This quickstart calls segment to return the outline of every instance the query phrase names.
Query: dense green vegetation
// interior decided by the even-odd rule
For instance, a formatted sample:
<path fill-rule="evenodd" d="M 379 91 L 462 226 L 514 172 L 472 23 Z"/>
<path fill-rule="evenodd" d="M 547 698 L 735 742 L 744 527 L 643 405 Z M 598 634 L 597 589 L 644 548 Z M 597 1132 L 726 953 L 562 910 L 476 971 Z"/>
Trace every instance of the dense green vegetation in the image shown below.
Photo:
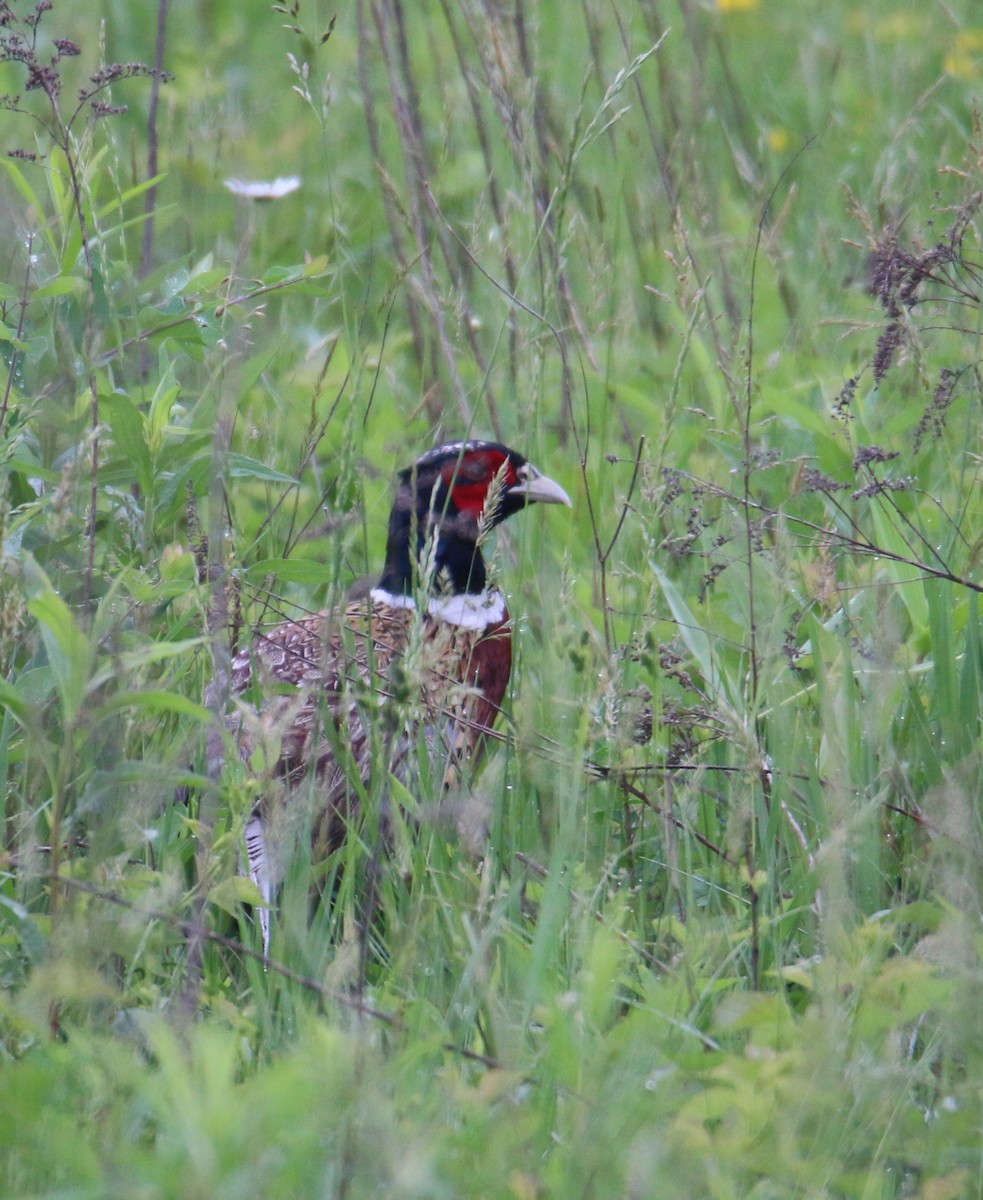
<path fill-rule="evenodd" d="M 0 0 L 0 722 L 0 1194 L 12 1197 L 838 1197 L 952 1199 L 983 1195 L 981 700 L 983 680 L 980 326 L 983 32 L 976 4 L 708 2 L 554 2 L 189 4 Z M 520 631 L 507 730 L 472 791 L 444 813 L 408 794 L 421 828 L 398 837 L 366 948 L 360 885 L 374 862 L 372 829 L 347 847 L 335 901 L 310 914 L 303 852 L 285 886 L 265 969 L 237 863 L 257 784 L 240 768 L 207 778 L 203 695 L 215 661 L 260 622 L 334 603 L 379 564 L 393 473 L 442 438 L 500 436 L 565 485 L 575 510 L 534 512 L 495 535 L 494 560 Z M 251 199 L 224 184 L 292 178 L 272 199 Z"/>

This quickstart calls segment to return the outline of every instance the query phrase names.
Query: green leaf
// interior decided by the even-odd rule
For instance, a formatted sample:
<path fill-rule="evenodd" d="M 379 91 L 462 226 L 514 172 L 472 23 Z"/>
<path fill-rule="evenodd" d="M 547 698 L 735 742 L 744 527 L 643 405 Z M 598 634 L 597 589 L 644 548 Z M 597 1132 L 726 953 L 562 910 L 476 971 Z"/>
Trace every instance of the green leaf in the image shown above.
<path fill-rule="evenodd" d="M 213 291 L 227 280 L 230 274 L 226 267 L 217 267 L 192 275 L 186 282 L 182 290 L 183 294 L 199 295 L 203 293 L 209 293 Z"/>
<path fill-rule="evenodd" d="M 25 725 L 32 721 L 35 716 L 35 708 L 28 699 L 24 697 L 18 689 L 0 678 L 0 706 L 8 710 L 17 719 L 20 724 Z"/>
<path fill-rule="evenodd" d="M 121 676 L 148 665 L 174 658 L 180 658 L 204 645 L 205 638 L 193 638 L 175 641 L 149 642 L 136 648 L 125 651 L 114 658 L 111 664 L 105 666 L 91 678 L 90 691 L 100 687 L 112 678 Z"/>
<path fill-rule="evenodd" d="M 650 565 L 677 624 L 680 635 L 698 665 L 708 687 L 718 695 L 727 694 L 726 682 L 717 665 L 711 640 L 675 585 L 657 563 L 653 561 Z"/>
<path fill-rule="evenodd" d="M 882 919 L 885 923 L 916 926 L 935 933 L 941 925 L 945 915 L 944 910 L 938 905 L 926 900 L 915 901 L 884 913 Z"/>
<path fill-rule="evenodd" d="M 122 393 L 114 392 L 107 396 L 100 396 L 100 409 L 106 416 L 118 449 L 134 466 L 139 483 L 144 490 L 151 490 L 151 461 L 146 439 L 146 429 L 144 417 L 128 396 Z"/>
<path fill-rule="evenodd" d="M 777 392 L 763 396 L 760 402 L 761 407 L 793 421 L 803 428 L 828 439 L 829 425 L 828 416 L 790 397 L 787 393 Z"/>
<path fill-rule="evenodd" d="M 4 323 L 0 322 L 0 340 L 9 343 L 16 349 L 21 350 L 25 349 L 27 344 L 23 341 L 17 338 L 16 331 L 12 329 Z"/>
<path fill-rule="evenodd" d="M 0 162 L 6 169 L 11 177 L 15 187 L 30 208 L 39 214 L 44 213 L 45 206 L 14 159 L 6 157 L 0 157 Z M 41 226 L 40 232 L 53 252 L 57 253 L 58 249 L 53 228 L 49 223 L 45 222 Z"/>
<path fill-rule="evenodd" d="M 203 724 L 212 721 L 212 715 L 207 708 L 180 694 L 160 689 L 150 689 L 125 692 L 111 698 L 99 707 L 99 716 L 115 711 L 131 708 L 142 709 L 149 713 L 172 713 L 190 717 Z"/>
<path fill-rule="evenodd" d="M 165 440 L 165 435 L 175 436 L 183 440 L 186 431 L 170 424 L 171 415 L 180 393 L 180 387 L 172 382 L 169 370 L 160 383 L 151 402 L 147 420 L 149 446 L 152 455 L 158 454 Z"/>
<path fill-rule="evenodd" d="M 320 255 L 311 259 L 303 268 L 303 276 L 310 277 L 320 275 L 326 272 L 329 267 L 329 259 L 327 255 Z"/>
<path fill-rule="evenodd" d="M 934 708 L 942 727 L 947 755 L 951 755 L 954 762 L 968 751 L 966 740 L 968 733 L 959 701 L 959 687 L 954 646 L 952 587 L 947 581 L 925 580 L 920 589 L 927 602 L 933 666 Z M 975 742 L 975 729 L 972 736 Z"/>
<path fill-rule="evenodd" d="M 898 561 L 893 558 L 884 558 L 885 569 L 898 586 L 898 591 L 917 633 L 924 630 L 929 620 L 928 602 L 925 592 L 918 579 L 918 567 L 909 562 Z M 876 539 L 879 546 L 902 559 L 917 560 L 918 556 L 898 530 L 885 510 L 886 505 L 879 500 L 875 500 L 872 505 L 872 515 L 876 531 Z"/>
<path fill-rule="evenodd" d="M 25 553 L 23 559 L 23 572 L 29 598 L 27 608 L 38 622 L 42 639 L 63 707 L 63 716 L 67 725 L 74 723 L 83 706 L 92 663 L 92 650 L 89 640 L 79 627 L 70 609 L 53 588 L 44 572 L 29 553 Z"/>
<path fill-rule="evenodd" d="M 218 460 L 209 450 L 203 453 L 193 457 L 181 471 L 178 482 L 182 485 L 187 480 L 194 487 L 194 491 L 199 492 L 210 486 L 215 477 L 216 470 L 221 470 L 221 463 L 226 464 L 226 472 L 231 479 L 256 479 L 268 484 L 285 484 L 291 487 L 296 487 L 296 481 L 292 475 L 285 475 L 262 462 L 241 454 L 229 454 Z"/>
<path fill-rule="evenodd" d="M 291 486 L 297 486 L 297 480 L 292 476 L 280 472 L 260 461 L 239 453 L 229 453 L 225 460 L 229 476 L 233 478 L 252 478 L 266 482 L 273 482 Z"/>
<path fill-rule="evenodd" d="M 243 904 L 264 908 L 268 906 L 255 882 L 251 878 L 236 875 L 222 880 L 209 891 L 209 901 L 232 916 L 237 916 Z"/>
<path fill-rule="evenodd" d="M 9 914 L 7 921 L 13 928 L 24 952 L 32 962 L 40 961 L 47 949 L 47 939 L 35 920 L 25 908 L 14 899 L 0 892 L 0 909 L 6 909 Z"/>
<path fill-rule="evenodd" d="M 74 275 L 61 275 L 50 282 L 37 288 L 33 294 L 35 298 L 43 298 L 70 295 L 77 295 L 85 292 L 87 288 L 86 281 Z"/>
<path fill-rule="evenodd" d="M 283 284 L 292 279 L 300 277 L 303 273 L 303 268 L 294 267 L 282 265 L 274 265 L 267 270 L 262 276 L 262 282 L 267 285 Z"/>
<path fill-rule="evenodd" d="M 137 184 L 115 196 L 98 211 L 98 216 L 100 220 L 120 208 L 127 202 L 142 195 L 166 178 L 166 173 L 162 172 L 154 176 L 143 180 Z M 161 210 L 155 210 L 155 215 L 159 215 Z"/>

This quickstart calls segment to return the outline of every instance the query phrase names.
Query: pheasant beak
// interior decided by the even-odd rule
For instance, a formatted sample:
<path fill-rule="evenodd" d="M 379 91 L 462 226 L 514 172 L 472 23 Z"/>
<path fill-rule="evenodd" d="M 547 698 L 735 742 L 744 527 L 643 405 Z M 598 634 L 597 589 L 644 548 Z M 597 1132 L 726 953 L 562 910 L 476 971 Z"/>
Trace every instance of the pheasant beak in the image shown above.
<path fill-rule="evenodd" d="M 572 501 L 566 492 L 557 482 L 542 474 L 531 463 L 527 463 L 517 469 L 519 482 L 508 490 L 522 495 L 526 503 L 538 502 L 543 503 L 563 504 L 572 507 Z"/>

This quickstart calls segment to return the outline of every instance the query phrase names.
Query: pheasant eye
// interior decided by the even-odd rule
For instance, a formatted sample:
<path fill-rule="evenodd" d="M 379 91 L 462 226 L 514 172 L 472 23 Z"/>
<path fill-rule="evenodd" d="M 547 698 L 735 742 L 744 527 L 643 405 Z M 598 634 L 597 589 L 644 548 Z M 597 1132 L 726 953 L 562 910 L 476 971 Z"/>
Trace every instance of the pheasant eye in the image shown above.
<path fill-rule="evenodd" d="M 461 486 L 490 485 L 506 459 L 486 452 L 476 452 L 448 465 L 445 471 L 445 478 L 452 488 L 456 489 Z"/>
<path fill-rule="evenodd" d="M 460 474 L 466 479 L 470 481 L 479 482 L 491 478 L 491 474 L 488 462 L 483 459 L 473 459 L 464 461 Z"/>

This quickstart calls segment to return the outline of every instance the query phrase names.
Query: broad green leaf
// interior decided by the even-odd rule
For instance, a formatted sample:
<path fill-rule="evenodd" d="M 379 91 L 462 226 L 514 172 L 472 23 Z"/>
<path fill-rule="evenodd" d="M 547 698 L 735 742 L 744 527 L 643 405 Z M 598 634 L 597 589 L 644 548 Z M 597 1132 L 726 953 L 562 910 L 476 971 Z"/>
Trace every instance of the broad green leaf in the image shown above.
<path fill-rule="evenodd" d="M 208 893 L 209 901 L 232 916 L 238 915 L 242 904 L 248 904 L 254 907 L 268 907 L 254 880 L 245 876 L 232 876 L 218 882 Z"/>
<path fill-rule="evenodd" d="M 886 912 L 880 917 L 885 923 L 916 926 L 934 933 L 940 927 L 945 916 L 943 908 L 929 900 L 921 900 L 912 902 Z"/>
<path fill-rule="evenodd" d="M 193 275 L 186 282 L 182 292 L 186 294 L 198 295 L 214 291 L 220 285 L 229 278 L 229 270 L 224 267 L 210 269 Z"/>
<path fill-rule="evenodd" d="M 36 716 L 36 711 L 29 699 L 24 696 L 18 688 L 0 678 L 0 706 L 6 709 L 23 725 L 29 724 Z"/>
<path fill-rule="evenodd" d="M 239 453 L 231 453 L 226 456 L 226 462 L 230 478 L 252 478 L 266 482 L 273 482 L 296 487 L 297 481 L 294 477 L 281 472 L 260 461 Z"/>
<path fill-rule="evenodd" d="M 884 558 L 882 561 L 885 569 L 898 586 L 898 591 L 917 633 L 924 630 L 928 623 L 928 603 L 924 589 L 918 577 L 918 568 L 909 562 L 898 561 L 894 558 Z M 897 527 L 888 513 L 889 509 L 887 504 L 875 499 L 871 506 L 877 544 L 893 555 L 903 559 L 918 560 L 922 552 L 918 546 L 914 548 Z M 915 537 L 909 533 L 908 539 Z"/>
<path fill-rule="evenodd" d="M 8 343 L 16 349 L 21 350 L 25 349 L 27 344 L 17 338 L 16 331 L 12 329 L 7 325 L 0 321 L 0 341 Z"/>
<path fill-rule="evenodd" d="M 212 714 L 203 706 L 177 693 L 159 689 L 150 689 L 124 692 L 110 698 L 99 707 L 100 716 L 113 711 L 132 708 L 142 709 L 149 713 L 168 712 L 191 717 L 204 724 L 212 721 Z"/>
<path fill-rule="evenodd" d="M 807 967 L 797 964 L 780 967 L 779 974 L 785 983 L 794 984 L 810 991 L 815 987 L 815 980 L 812 971 Z"/>
<path fill-rule="evenodd" d="M 148 440 L 151 452 L 155 456 L 161 447 L 165 432 L 175 433 L 174 428 L 169 424 L 172 411 L 180 393 L 180 387 L 174 383 L 170 370 L 168 370 L 155 391 L 146 420 L 149 433 Z"/>
<path fill-rule="evenodd" d="M 27 919 L 29 914 L 27 909 L 12 898 L 0 891 L 0 907 L 5 908 L 19 920 L 23 920 Z"/>
<path fill-rule="evenodd" d="M 673 615 L 679 634 L 697 663 L 708 687 L 716 694 L 727 693 L 726 683 L 717 666 L 710 638 L 674 584 L 658 564 L 651 561 L 650 566 Z"/>
<path fill-rule="evenodd" d="M 226 455 L 217 463 L 215 457 L 209 450 L 192 457 L 181 471 L 178 483 L 182 484 L 186 478 L 193 484 L 196 490 L 209 486 L 224 462 L 229 478 L 255 479 L 263 482 L 297 486 L 297 480 L 245 455 L 234 453 Z"/>
<path fill-rule="evenodd" d="M 84 293 L 88 287 L 85 280 L 77 276 L 67 274 L 59 276 L 50 282 L 39 287 L 33 294 L 37 298 L 43 298 L 67 295 L 76 295 Z"/>
<path fill-rule="evenodd" d="M 252 389 L 256 382 L 275 362 L 278 352 L 274 349 L 265 352 L 253 355 L 242 364 L 239 377 L 239 387 L 244 394 Z"/>
<path fill-rule="evenodd" d="M 915 1020 L 927 1011 L 944 1007 L 951 996 L 952 984 L 935 967 L 912 956 L 904 956 L 890 959 L 864 989 L 857 1010 L 856 1027 L 861 1034 L 875 1035 Z"/>
<path fill-rule="evenodd" d="M 38 622 L 48 659 L 62 702 L 66 724 L 73 724 L 83 706 L 92 663 L 92 652 L 89 640 L 79 627 L 71 611 L 51 585 L 47 577 L 30 554 L 25 553 L 23 559 L 23 572 L 28 594 L 28 609 Z"/>
<path fill-rule="evenodd" d="M 37 214 L 42 214 L 45 210 L 45 206 L 15 160 L 3 155 L 0 159 L 0 164 L 5 167 L 13 181 L 14 185 L 29 207 Z M 48 222 L 41 225 L 40 232 L 52 251 L 57 253 L 57 245 L 52 226 Z"/>
<path fill-rule="evenodd" d="M 114 677 L 124 676 L 128 673 L 154 663 L 182 657 L 198 649 L 207 641 L 203 637 L 173 641 L 149 642 L 134 649 L 126 650 L 116 656 L 91 677 L 90 690 L 98 688 Z"/>
<path fill-rule="evenodd" d="M 0 892 L 0 909 L 5 909 L 9 915 L 6 921 L 14 930 L 23 951 L 32 962 L 39 962 L 47 951 L 48 941 L 36 918 L 22 905 L 12 898 Z"/>
<path fill-rule="evenodd" d="M 766 393 L 756 402 L 757 406 L 791 420 L 805 429 L 825 437 L 829 435 L 829 419 L 827 415 L 816 411 L 811 407 L 796 400 L 783 391 L 774 394 Z"/>
<path fill-rule="evenodd" d="M 300 277 L 303 273 L 303 268 L 294 267 L 282 265 L 273 265 L 262 275 L 262 282 L 267 285 L 283 284 L 292 279 Z"/>
<path fill-rule="evenodd" d="M 100 397 L 100 410 L 105 413 L 116 444 L 121 453 L 135 468 L 137 478 L 144 490 L 149 490 L 152 482 L 150 477 L 151 461 L 146 439 L 145 419 L 129 397 L 121 393 L 116 392 Z"/>

